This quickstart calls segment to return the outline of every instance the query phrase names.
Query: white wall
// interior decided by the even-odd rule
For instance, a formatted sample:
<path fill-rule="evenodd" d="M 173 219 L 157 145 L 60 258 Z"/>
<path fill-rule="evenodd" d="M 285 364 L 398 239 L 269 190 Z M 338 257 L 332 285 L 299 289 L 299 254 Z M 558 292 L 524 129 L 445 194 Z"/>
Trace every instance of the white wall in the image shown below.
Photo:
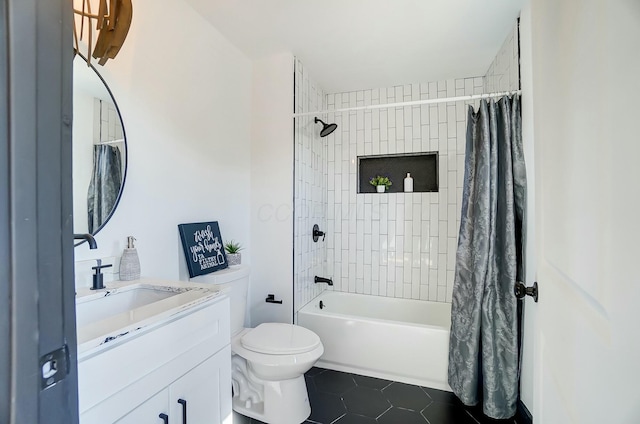
<path fill-rule="evenodd" d="M 328 273 L 334 277 L 334 290 L 391 297 L 450 302 L 452 293 L 460 216 L 466 133 L 467 103 L 456 102 L 389 109 L 385 108 L 344 113 L 329 114 L 329 120 L 339 124 L 334 136 L 328 136 L 328 232 L 327 241 Z M 438 152 L 439 191 L 435 193 L 357 193 L 357 156 L 425 152 Z M 483 93 L 483 77 L 476 77 L 342 93 L 329 94 L 327 104 L 332 109 L 477 94 Z M 402 186 L 403 180 L 392 182 Z"/>
<path fill-rule="evenodd" d="M 294 311 L 298 311 L 303 306 L 326 289 L 328 285 L 314 283 L 314 276 L 327 277 L 327 241 L 322 238 L 313 243 L 312 233 L 313 225 L 318 224 L 322 232 L 327 232 L 327 145 L 334 135 L 320 138 L 321 123 L 314 123 L 315 116 L 303 116 L 295 119 L 295 131 L 294 192 L 295 198 L 294 247 Z M 324 91 L 314 81 L 309 72 L 297 58 L 295 64 L 295 113 L 313 112 L 326 109 L 326 99 Z M 329 124 L 326 116 L 320 114 L 318 118 Z"/>
<path fill-rule="evenodd" d="M 249 305 L 252 326 L 265 322 L 292 322 L 293 316 L 293 165 L 294 151 L 292 114 L 293 110 L 294 85 L 293 81 L 294 59 L 290 53 L 282 53 L 254 62 L 253 67 L 253 95 L 251 137 L 251 216 L 250 223 L 251 245 L 254 252 Z M 276 299 L 283 300 L 283 305 L 265 303 L 266 294 L 274 294 Z"/>
<path fill-rule="evenodd" d="M 136 236 L 143 276 L 171 279 L 186 278 L 185 272 L 179 270 L 184 259 L 176 226 L 181 223 L 209 220 L 219 221 L 223 239 L 235 239 L 244 245 L 243 261 L 250 263 L 252 250 L 249 237 L 250 193 L 250 138 L 252 66 L 249 60 L 182 0 L 137 0 L 134 5 L 134 19 L 126 41 L 118 56 L 99 70 L 109 85 L 122 113 L 128 143 L 129 165 L 124 191 L 117 210 L 109 223 L 96 237 L 99 249 L 90 251 L 85 243 L 75 249 L 76 261 L 94 258 L 120 256 L 128 235 Z M 77 285 L 90 285 L 90 279 L 82 277 Z"/>

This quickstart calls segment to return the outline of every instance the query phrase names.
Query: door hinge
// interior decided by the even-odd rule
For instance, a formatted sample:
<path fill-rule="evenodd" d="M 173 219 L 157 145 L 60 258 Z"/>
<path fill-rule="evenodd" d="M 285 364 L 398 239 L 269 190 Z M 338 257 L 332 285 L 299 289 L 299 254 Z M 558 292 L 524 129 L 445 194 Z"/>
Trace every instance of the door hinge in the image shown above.
<path fill-rule="evenodd" d="M 67 344 L 58 349 L 42 356 L 40 360 L 41 390 L 44 390 L 54 385 L 65 378 L 69 373 L 69 354 Z"/>

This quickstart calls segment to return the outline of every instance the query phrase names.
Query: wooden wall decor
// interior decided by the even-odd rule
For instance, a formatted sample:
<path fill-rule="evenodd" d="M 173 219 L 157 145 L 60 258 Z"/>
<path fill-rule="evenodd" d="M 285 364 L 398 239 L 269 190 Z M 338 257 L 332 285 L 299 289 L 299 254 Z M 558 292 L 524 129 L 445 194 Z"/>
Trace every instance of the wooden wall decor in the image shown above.
<path fill-rule="evenodd" d="M 89 65 L 92 57 L 96 59 L 100 65 L 104 65 L 109 59 L 115 58 L 123 44 L 128 33 L 132 20 L 132 0 L 75 0 L 74 5 L 74 12 L 76 16 L 74 28 L 74 41 L 76 51 L 80 51 L 81 45 L 80 41 L 85 41 L 85 32 L 86 34 L 87 52 L 86 57 Z M 92 2 L 94 11 L 97 3 L 97 12 L 92 11 Z"/>

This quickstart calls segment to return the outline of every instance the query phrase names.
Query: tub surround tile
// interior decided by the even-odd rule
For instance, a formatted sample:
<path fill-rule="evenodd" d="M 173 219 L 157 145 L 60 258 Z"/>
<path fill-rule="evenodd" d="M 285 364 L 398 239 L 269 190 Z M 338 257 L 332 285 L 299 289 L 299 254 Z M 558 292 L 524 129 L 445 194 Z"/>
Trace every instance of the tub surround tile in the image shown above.
<path fill-rule="evenodd" d="M 449 249 L 451 238 L 455 243 L 460 212 L 460 201 L 464 162 L 456 161 L 458 154 L 464 154 L 466 131 L 458 131 L 458 106 L 441 104 L 432 106 L 383 109 L 354 116 L 355 124 L 343 125 L 340 142 L 354 147 L 343 151 L 340 160 L 348 164 L 348 168 L 339 166 L 337 157 L 327 158 L 329 162 L 327 169 L 335 173 L 326 175 L 331 180 L 343 180 L 341 196 L 328 197 L 328 208 L 333 211 L 337 205 L 341 206 L 343 217 L 333 216 L 336 222 L 332 233 L 327 238 L 344 238 L 346 233 L 356 232 L 363 219 L 366 223 L 364 234 L 372 233 L 372 238 L 356 245 L 357 257 L 372 265 L 371 275 L 380 275 L 382 266 L 387 266 L 388 283 L 395 288 L 377 295 L 402 298 L 427 298 L 419 292 L 429 293 L 428 286 L 434 286 L 432 300 L 446 301 L 446 290 L 438 295 L 436 285 L 453 285 L 453 281 L 444 271 L 440 281 L 429 281 L 429 268 L 419 266 L 422 261 L 445 271 L 455 258 L 455 251 Z M 357 163 L 356 156 L 373 153 L 382 154 L 439 151 L 440 192 L 427 196 L 405 193 L 388 193 L 374 196 L 370 213 L 359 206 L 365 195 L 357 193 L 357 185 L 352 181 L 355 177 L 353 166 Z M 365 90 L 362 95 L 367 99 L 382 94 L 381 101 L 403 101 L 421 97 L 421 87 L 430 87 L 429 83 Z M 434 96 L 442 97 L 458 88 L 465 94 L 472 94 L 477 89 L 476 80 L 482 82 L 481 78 L 468 78 L 468 87 L 465 79 L 440 81 L 430 84 L 443 89 L 433 91 Z M 376 270 L 369 259 L 372 251 L 394 252 L 395 256 L 387 264 L 379 263 Z M 351 92 L 327 96 L 327 98 L 343 98 L 342 107 L 358 106 L 358 99 Z M 330 150 L 338 148 L 338 138 L 327 137 L 326 142 Z M 335 262 L 332 269 L 341 269 L 341 257 L 328 257 L 329 262 Z M 371 292 L 369 284 L 365 281 L 363 288 L 355 287 L 357 293 Z M 428 222 L 432 232 L 423 232 L 424 222 Z M 431 261 L 432 257 L 442 253 L 444 260 Z M 334 287 L 334 290 L 353 291 L 351 287 Z M 466 108 L 462 108 L 463 117 L 466 121 Z M 356 266 L 355 271 L 361 277 L 360 268 Z M 403 181 L 394 181 L 400 188 Z M 429 243 L 431 237 L 436 243 Z"/>
<path fill-rule="evenodd" d="M 329 171 L 331 176 L 336 172 L 332 167 L 339 166 L 338 148 L 329 150 L 326 143 L 322 143 L 319 134 L 319 125 L 314 123 L 314 116 L 295 118 L 295 146 L 294 186 L 295 200 L 294 239 L 295 254 L 294 259 L 294 311 L 298 310 L 325 289 L 325 285 L 313 284 L 314 275 L 332 277 L 327 272 L 327 246 L 334 241 L 330 236 L 325 241 L 313 242 L 311 233 L 314 224 L 318 224 L 321 230 L 331 234 L 337 229 L 328 230 L 327 207 L 329 198 L 333 206 L 335 201 L 340 202 L 339 194 L 335 190 L 340 190 L 337 179 L 329 181 L 327 177 Z M 326 109 L 326 104 L 329 98 L 310 76 L 308 71 L 297 58 L 295 64 L 295 112 L 305 112 Z M 333 122 L 326 116 L 319 116 L 326 122 Z M 333 157 L 332 162 L 327 161 L 328 157 Z M 332 206 L 331 211 L 335 210 Z"/>
<path fill-rule="evenodd" d="M 338 129 L 332 136 L 319 140 L 316 135 L 317 127 L 300 118 L 295 140 L 304 139 L 301 146 L 311 151 L 295 164 L 308 166 L 310 156 L 323 163 L 317 172 L 300 172 L 300 179 L 314 176 L 313 185 L 318 191 L 327 190 L 330 194 L 311 199 L 326 208 L 333 223 L 327 234 L 327 246 L 335 249 L 333 255 L 328 255 L 329 269 L 342 272 L 335 279 L 343 279 L 349 283 L 336 286 L 334 290 L 376 294 L 382 296 L 450 302 L 454 275 L 448 271 L 454 270 L 460 218 L 466 137 L 466 121 L 469 105 L 477 106 L 478 100 L 406 107 L 388 108 L 339 114 L 329 113 L 327 119 L 338 124 Z M 519 84 L 518 53 L 518 26 L 511 31 L 485 75 L 348 92 L 326 94 L 310 80 L 300 61 L 296 60 L 296 82 L 301 84 L 296 93 L 296 111 L 354 107 L 366 105 L 477 94 L 518 89 Z M 423 196 L 401 193 L 388 193 L 380 195 L 357 194 L 356 173 L 357 156 L 376 154 L 402 154 L 415 152 L 437 152 L 439 156 L 439 192 Z M 363 278 L 361 262 L 371 266 L 371 277 L 378 276 L 378 287 L 386 287 L 376 292 L 368 281 L 358 285 L 355 280 Z M 296 304 L 296 311 L 309 300 L 315 289 L 302 281 L 298 280 L 296 295 L 304 298 Z M 414 271 L 396 272 L 396 268 L 404 268 L 402 261 L 396 259 L 397 254 L 404 254 Z M 295 236 L 306 237 L 306 222 Z M 380 260 L 377 264 L 372 260 L 373 252 L 381 252 Z M 339 254 L 339 250 L 349 250 L 349 257 Z M 297 270 L 309 271 L 304 263 Z M 326 216 L 319 214 L 315 218 L 326 220 Z M 395 254 L 384 260 L 388 251 Z M 349 234 L 357 234 L 357 238 L 350 238 Z M 429 266 L 416 266 L 424 262 Z M 362 233 L 372 236 L 363 238 Z M 363 204 L 372 206 L 363 209 Z"/>

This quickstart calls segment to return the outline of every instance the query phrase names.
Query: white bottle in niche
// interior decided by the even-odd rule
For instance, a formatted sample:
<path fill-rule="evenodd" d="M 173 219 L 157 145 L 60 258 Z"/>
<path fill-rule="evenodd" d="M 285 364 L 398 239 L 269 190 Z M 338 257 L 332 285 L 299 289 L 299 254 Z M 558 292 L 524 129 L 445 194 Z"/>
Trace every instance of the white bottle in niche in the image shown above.
<path fill-rule="evenodd" d="M 410 173 L 407 173 L 407 175 L 405 179 L 404 180 L 404 192 L 413 192 L 413 179 L 410 175 Z"/>
<path fill-rule="evenodd" d="M 140 264 L 138 254 L 134 244 L 135 238 L 132 236 L 127 236 L 127 248 L 124 249 L 120 263 L 119 273 L 121 281 L 128 281 L 140 279 Z"/>

